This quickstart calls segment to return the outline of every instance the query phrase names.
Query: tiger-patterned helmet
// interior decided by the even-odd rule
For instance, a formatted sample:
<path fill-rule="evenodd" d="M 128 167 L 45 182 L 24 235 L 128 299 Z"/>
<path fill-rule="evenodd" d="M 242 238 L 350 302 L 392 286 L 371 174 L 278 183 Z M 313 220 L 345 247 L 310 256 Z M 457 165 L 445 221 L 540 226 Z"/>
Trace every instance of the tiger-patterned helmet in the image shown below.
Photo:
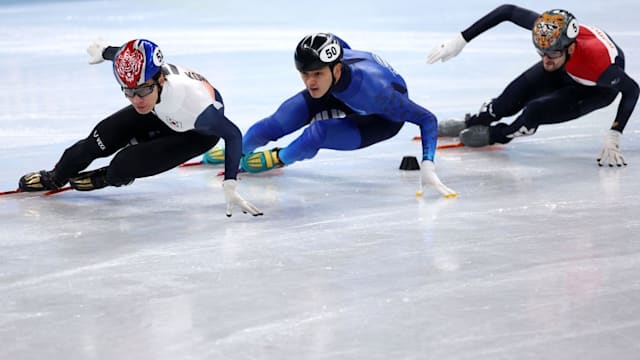
<path fill-rule="evenodd" d="M 554 9 L 542 13 L 535 22 L 532 31 L 532 38 L 534 45 L 540 53 L 545 53 L 555 51 L 562 51 L 567 48 L 570 44 L 574 42 L 579 32 L 579 25 L 575 17 L 568 11 L 560 9 Z"/>
<path fill-rule="evenodd" d="M 114 57 L 113 66 L 113 71 L 117 81 L 124 88 L 134 88 L 153 78 L 160 71 L 161 67 L 164 63 L 163 55 L 159 47 L 154 43 L 148 40 L 142 39 L 136 39 L 128 42 L 121 47 Z"/>

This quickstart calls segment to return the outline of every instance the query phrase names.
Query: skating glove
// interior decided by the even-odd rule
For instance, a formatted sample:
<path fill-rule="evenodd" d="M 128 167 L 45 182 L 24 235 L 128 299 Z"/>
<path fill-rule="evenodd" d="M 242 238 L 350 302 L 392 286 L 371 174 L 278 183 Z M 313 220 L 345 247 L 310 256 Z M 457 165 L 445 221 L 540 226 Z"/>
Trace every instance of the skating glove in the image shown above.
<path fill-rule="evenodd" d="M 427 60 L 430 65 L 440 60 L 444 62 L 458 55 L 466 45 L 467 41 L 463 38 L 462 33 L 458 33 L 455 37 L 451 39 L 446 41 L 439 45 L 433 48 L 430 52 Z"/>
<path fill-rule="evenodd" d="M 435 167 L 433 161 L 427 160 L 423 160 L 421 164 L 421 191 L 424 191 L 427 186 L 433 186 L 446 198 L 452 198 L 457 196 L 457 193 L 443 184 L 437 175 L 435 171 Z"/>
<path fill-rule="evenodd" d="M 104 61 L 104 59 L 102 55 L 104 50 L 107 46 L 106 42 L 103 39 L 99 38 L 94 41 L 94 42 L 90 44 L 86 50 L 90 57 L 88 63 L 92 65 L 100 63 Z"/>
<path fill-rule="evenodd" d="M 610 129 L 605 138 L 604 144 L 602 148 L 601 152 L 597 160 L 599 166 L 602 166 L 608 163 L 611 168 L 615 165 L 619 167 L 627 165 L 621 153 L 619 145 L 621 133 L 615 130 Z"/>
<path fill-rule="evenodd" d="M 264 214 L 259 210 L 252 204 L 243 199 L 236 191 L 237 185 L 237 181 L 234 179 L 228 179 L 223 181 L 222 185 L 224 192 L 226 200 L 226 213 L 227 217 L 232 217 L 232 210 L 235 205 L 239 206 L 244 213 L 249 213 L 254 216 L 259 216 Z"/>

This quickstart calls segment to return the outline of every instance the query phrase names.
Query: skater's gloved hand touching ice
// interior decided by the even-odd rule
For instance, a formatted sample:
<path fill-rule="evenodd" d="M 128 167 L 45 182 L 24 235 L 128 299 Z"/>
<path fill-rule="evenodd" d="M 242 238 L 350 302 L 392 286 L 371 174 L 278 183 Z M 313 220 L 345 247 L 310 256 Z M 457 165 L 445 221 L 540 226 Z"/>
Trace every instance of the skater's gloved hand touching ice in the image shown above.
<path fill-rule="evenodd" d="M 418 195 L 421 195 L 421 192 L 426 191 L 432 186 L 436 188 L 445 198 L 452 198 L 457 196 L 457 193 L 442 183 L 435 171 L 435 167 L 433 161 L 427 160 L 423 160 L 421 166 L 421 189 Z"/>
<path fill-rule="evenodd" d="M 619 144 L 620 140 L 621 133 L 615 130 L 610 130 L 605 137 L 605 140 L 600 154 L 597 160 L 599 167 L 607 164 L 611 167 L 615 166 L 614 165 L 619 167 L 627 165 L 621 153 Z"/>
<path fill-rule="evenodd" d="M 234 179 L 228 179 L 224 180 L 222 184 L 226 200 L 226 213 L 227 217 L 231 217 L 233 207 L 237 205 L 244 213 L 248 213 L 254 216 L 259 216 L 264 214 L 259 210 L 252 204 L 245 200 L 238 194 L 236 190 L 237 186 L 237 181 Z"/>

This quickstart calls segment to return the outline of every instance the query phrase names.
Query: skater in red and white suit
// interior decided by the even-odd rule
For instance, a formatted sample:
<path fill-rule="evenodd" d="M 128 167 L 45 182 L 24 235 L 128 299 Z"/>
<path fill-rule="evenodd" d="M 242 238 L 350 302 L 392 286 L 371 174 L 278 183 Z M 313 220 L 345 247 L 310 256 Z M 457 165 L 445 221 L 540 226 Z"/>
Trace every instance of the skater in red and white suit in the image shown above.
<path fill-rule="evenodd" d="M 541 60 L 512 81 L 499 96 L 484 104 L 478 113 L 462 121 L 449 120 L 441 122 L 439 128 L 441 136 L 459 136 L 464 145 L 477 147 L 498 143 L 506 144 L 516 137 L 534 134 L 539 125 L 560 123 L 575 119 L 612 103 L 618 94 L 622 94 L 616 116 L 606 136 L 602 150 L 597 160 L 599 165 L 620 166 L 627 165 L 619 149 L 620 137 L 637 102 L 639 91 L 638 85 L 625 71 L 625 57 L 620 47 L 603 31 L 597 28 L 579 24 L 573 15 L 566 10 L 554 9 L 541 14 L 512 5 L 502 5 L 486 15 L 455 37 L 434 48 L 429 54 L 428 62 L 445 61 L 457 55 L 468 42 L 485 31 L 504 21 L 508 21 L 532 31 L 532 40 Z M 515 115 L 521 112 L 511 124 L 498 122 L 501 118 Z"/>

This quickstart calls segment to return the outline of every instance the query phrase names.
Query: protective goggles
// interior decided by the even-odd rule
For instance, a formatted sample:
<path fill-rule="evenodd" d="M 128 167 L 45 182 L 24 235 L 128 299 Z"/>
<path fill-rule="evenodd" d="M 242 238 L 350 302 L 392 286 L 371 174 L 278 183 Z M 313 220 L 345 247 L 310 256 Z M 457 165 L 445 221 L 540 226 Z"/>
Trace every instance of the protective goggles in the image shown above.
<path fill-rule="evenodd" d="M 555 59 L 560 57 L 564 54 L 564 50 L 546 51 L 541 51 L 540 49 L 536 49 L 537 52 L 541 57 L 546 56 L 552 59 Z"/>
<path fill-rule="evenodd" d="M 127 98 L 132 98 L 136 95 L 142 98 L 143 97 L 147 96 L 153 92 L 154 88 L 156 85 L 156 83 L 153 83 L 148 85 L 144 85 L 134 88 L 130 88 L 122 87 L 122 90 L 124 94 Z"/>

